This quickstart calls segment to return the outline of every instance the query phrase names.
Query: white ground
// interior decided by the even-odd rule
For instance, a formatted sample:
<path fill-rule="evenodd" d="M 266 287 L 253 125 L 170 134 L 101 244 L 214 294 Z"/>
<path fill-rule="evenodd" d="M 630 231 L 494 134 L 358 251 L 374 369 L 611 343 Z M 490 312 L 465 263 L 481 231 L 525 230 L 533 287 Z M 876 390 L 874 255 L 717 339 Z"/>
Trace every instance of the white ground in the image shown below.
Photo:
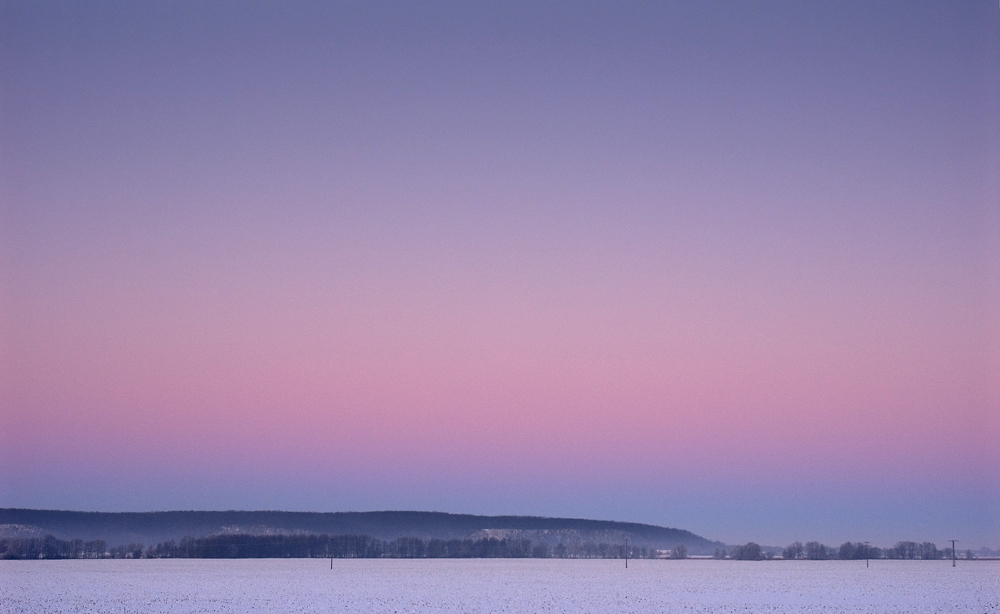
<path fill-rule="evenodd" d="M 627 570 L 621 560 L 336 560 L 332 571 L 328 559 L 245 560 L 124 560 L 0 561 L 0 613 L 59 613 L 328 612 L 443 613 L 584 612 L 605 613 L 657 612 L 698 613 L 790 612 L 855 613 L 1000 613 L 1000 561 L 961 562 L 953 569 L 950 561 L 874 561 L 866 570 L 864 561 L 631 561 Z"/>

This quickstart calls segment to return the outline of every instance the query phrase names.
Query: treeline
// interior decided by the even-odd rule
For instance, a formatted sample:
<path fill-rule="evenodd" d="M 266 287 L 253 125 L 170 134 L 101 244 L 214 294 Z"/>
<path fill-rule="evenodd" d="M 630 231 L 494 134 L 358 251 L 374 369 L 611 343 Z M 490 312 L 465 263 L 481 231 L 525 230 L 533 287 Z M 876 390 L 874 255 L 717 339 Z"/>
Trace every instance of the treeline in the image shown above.
<path fill-rule="evenodd" d="M 934 543 L 928 542 L 919 543 L 910 541 L 901 541 L 888 548 L 881 548 L 860 542 L 846 542 L 838 548 L 829 547 L 817 542 L 809 542 L 804 545 L 800 542 L 795 542 L 786 547 L 782 553 L 783 558 L 790 559 L 824 560 L 835 559 L 847 560 L 874 559 L 936 560 L 953 557 L 952 548 L 939 549 Z M 961 558 L 974 558 L 970 550 Z"/>
<path fill-rule="evenodd" d="M 104 540 L 85 541 L 81 539 L 77 539 L 66 541 L 58 539 L 51 535 L 47 535 L 41 538 L 0 538 L 0 559 L 70 559 L 105 558 L 111 555 Z"/>
<path fill-rule="evenodd" d="M 501 539 L 490 537 L 478 539 L 425 539 L 409 537 L 392 540 L 380 540 L 364 535 L 307 535 L 219 535 L 200 538 L 185 538 L 178 542 L 168 541 L 149 548 L 144 555 L 148 558 L 623 558 L 626 554 L 624 545 L 602 543 L 582 542 L 552 546 L 544 542 L 533 543 L 530 539 Z M 630 546 L 628 555 L 632 558 L 654 558 L 657 554 L 656 550 Z"/>
<path fill-rule="evenodd" d="M 625 545 L 588 542 L 560 543 L 554 546 L 544 542 L 535 543 L 527 539 L 501 539 L 490 537 L 478 539 L 423 539 L 411 537 L 381 541 L 366 535 L 337 535 L 315 534 L 269 535 L 231 534 L 167 541 L 149 547 L 136 543 L 108 548 L 104 540 L 60 540 L 51 535 L 40 538 L 0 538 L 0 559 L 183 558 L 513 558 L 625 558 Z M 951 548 L 939 549 L 934 543 L 902 541 L 887 549 L 860 543 L 846 542 L 836 549 L 814 541 L 803 544 L 797 541 L 782 549 L 780 558 L 788 560 L 815 560 L 904 559 L 935 560 L 952 557 Z M 776 551 L 750 542 L 730 549 L 715 549 L 714 559 L 767 560 L 776 558 Z M 659 558 L 660 552 L 652 548 L 630 546 L 627 553 L 630 558 Z M 670 558 L 687 558 L 686 548 L 682 544 L 669 553 Z M 966 551 L 960 558 L 976 558 L 972 551 Z"/>
<path fill-rule="evenodd" d="M 938 549 L 936 545 L 930 542 L 919 543 L 907 541 L 902 541 L 889 548 L 881 548 L 860 542 L 846 542 L 838 548 L 833 548 L 816 541 L 804 543 L 796 541 L 783 549 L 780 558 L 787 560 L 848 560 L 881 559 L 936 560 L 953 557 L 952 548 Z M 719 559 L 746 560 L 768 560 L 776 558 L 776 553 L 753 542 L 733 547 L 731 551 L 720 549 L 715 550 L 714 558 Z M 971 550 L 967 550 L 960 558 L 972 559 L 976 557 Z"/>
<path fill-rule="evenodd" d="M 712 558 L 720 560 L 724 559 L 741 560 L 766 560 L 774 558 L 774 553 L 753 542 L 742 545 L 734 546 L 731 551 L 721 548 L 716 548 Z"/>
<path fill-rule="evenodd" d="M 625 545 L 585 542 L 551 545 L 543 542 L 535 543 L 527 539 L 439 539 L 401 538 L 389 541 L 380 540 L 364 535 L 327 535 L 323 534 L 261 535 L 234 534 L 192 538 L 163 542 L 147 548 L 138 543 L 107 549 L 104 541 L 84 542 L 80 540 L 62 541 L 50 535 L 43 538 L 0 540 L 0 558 L 9 559 L 128 558 L 623 558 L 626 554 Z M 656 558 L 657 550 L 630 546 L 627 553 L 630 558 Z"/>

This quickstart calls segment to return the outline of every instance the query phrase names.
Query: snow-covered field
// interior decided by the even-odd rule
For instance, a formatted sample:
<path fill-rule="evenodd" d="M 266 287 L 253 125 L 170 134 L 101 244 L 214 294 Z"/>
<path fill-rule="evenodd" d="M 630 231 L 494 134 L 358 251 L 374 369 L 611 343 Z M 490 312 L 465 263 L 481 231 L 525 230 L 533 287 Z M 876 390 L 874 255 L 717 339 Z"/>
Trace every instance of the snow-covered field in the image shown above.
<path fill-rule="evenodd" d="M 621 560 L 518 560 L 514 559 L 434 560 L 336 560 L 332 571 L 329 560 L 316 559 L 244 560 L 118 560 L 0 561 L 0 611 L 4 613 L 50 613 L 335 612 L 435 613 L 564 612 L 626 613 L 633 612 L 696 612 L 951 613 L 1000 613 L 1000 561 L 962 562 L 954 569 L 949 561 L 874 561 L 866 570 L 864 561 L 794 561 L 750 562 L 691 560 L 631 561 L 627 570 Z"/>

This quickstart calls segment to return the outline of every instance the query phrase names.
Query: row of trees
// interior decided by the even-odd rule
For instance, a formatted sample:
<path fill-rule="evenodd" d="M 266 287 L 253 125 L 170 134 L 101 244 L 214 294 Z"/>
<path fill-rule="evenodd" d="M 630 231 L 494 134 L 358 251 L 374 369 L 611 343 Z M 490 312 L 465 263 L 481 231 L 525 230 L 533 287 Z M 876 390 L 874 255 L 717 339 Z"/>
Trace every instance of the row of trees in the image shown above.
<path fill-rule="evenodd" d="M 622 544 L 577 542 L 552 546 L 544 542 L 534 543 L 527 539 L 423 539 L 411 537 L 385 541 L 362 535 L 299 534 L 295 535 L 257 535 L 235 534 L 198 538 L 186 537 L 178 542 L 170 541 L 147 547 L 136 543 L 108 548 L 103 540 L 60 540 L 51 535 L 40 538 L 0 538 L 0 559 L 153 558 L 485 558 L 623 558 L 627 552 Z M 939 549 L 931 542 L 920 543 L 904 541 L 885 549 L 861 543 L 844 542 L 837 550 L 814 541 L 803 544 L 797 541 L 784 548 L 781 554 L 784 559 L 823 560 L 833 559 L 852 560 L 871 558 L 933 560 L 952 557 L 951 548 Z M 776 553 L 752 542 L 731 549 L 716 549 L 714 559 L 761 560 L 774 558 Z M 628 558 L 658 558 L 658 550 L 629 545 Z M 671 558 L 687 559 L 687 548 L 678 544 L 670 553 Z M 966 551 L 964 558 L 974 558 L 972 551 Z"/>
<path fill-rule="evenodd" d="M 836 549 L 814 541 L 803 544 L 797 541 L 782 549 L 782 558 L 789 560 L 827 560 L 838 559 L 842 560 L 877 559 L 909 559 L 936 560 L 944 558 L 952 558 L 951 548 L 939 549 L 931 542 L 918 543 L 905 541 L 899 542 L 893 547 L 884 549 L 859 542 L 846 542 Z M 766 549 L 755 543 L 751 542 L 744 545 L 735 546 L 730 553 L 723 549 L 716 549 L 714 558 L 719 559 L 750 560 L 774 559 L 775 553 Z M 976 558 L 971 550 L 966 552 L 963 558 Z"/>
<path fill-rule="evenodd" d="M 836 549 L 814 541 L 804 545 L 800 542 L 795 542 L 786 547 L 782 554 L 785 559 L 825 560 L 830 559 L 855 560 L 862 559 L 905 559 L 936 560 L 944 558 L 952 558 L 953 554 L 951 548 L 938 549 L 936 545 L 930 542 L 919 543 L 908 541 L 902 541 L 889 548 L 881 548 L 860 542 L 855 543 L 846 542 Z M 971 551 L 966 551 L 964 558 L 975 558 Z"/>
<path fill-rule="evenodd" d="M 764 549 L 760 545 L 753 542 L 750 542 L 744 545 L 735 546 L 730 553 L 725 549 L 719 548 L 715 549 L 713 558 L 717 559 L 748 560 L 763 560 L 773 558 L 773 553 Z"/>
<path fill-rule="evenodd" d="M 560 543 L 553 547 L 544 542 L 533 543 L 530 539 L 500 539 L 491 537 L 478 539 L 425 540 L 413 537 L 400 538 L 389 541 L 378 540 L 368 535 L 220 535 L 201 538 L 186 538 L 177 543 L 171 541 L 159 544 L 147 550 L 146 556 L 150 558 L 370 558 L 622 558 L 627 554 L 624 545 L 588 542 Z M 629 558 L 654 558 L 658 552 L 650 548 L 629 546 L 628 553 Z"/>
<path fill-rule="evenodd" d="M 105 540 L 85 541 L 81 539 L 75 539 L 66 541 L 58 539 L 51 535 L 47 535 L 41 538 L 6 538 L 0 539 L 0 559 L 32 559 L 103 558 L 117 554 L 118 548 L 109 553 Z"/>
<path fill-rule="evenodd" d="M 587 542 L 560 543 L 553 547 L 543 542 L 533 544 L 531 540 L 486 538 L 478 539 L 425 540 L 411 537 L 385 541 L 362 535 L 299 534 L 295 535 L 257 535 L 235 534 L 198 538 L 186 537 L 178 542 L 168 541 L 146 548 L 141 544 L 131 544 L 108 549 L 103 541 L 84 542 L 80 540 L 62 541 L 50 535 L 43 538 L 0 540 L 0 559 L 135 558 L 528 558 L 622 558 L 626 555 L 625 545 Z M 629 558 L 655 558 L 658 551 L 641 547 L 629 546 L 628 553 Z"/>
<path fill-rule="evenodd" d="M 845 552 L 849 552 L 849 556 L 839 557 L 837 551 L 816 541 L 807 542 L 804 546 L 801 542 L 797 541 L 784 548 L 782 552 L 782 558 L 787 559 L 825 560 L 837 558 L 851 559 L 860 558 L 866 558 L 863 553 L 860 557 L 854 556 L 855 551 L 860 550 L 854 546 L 849 542 L 845 543 L 843 547 L 848 547 L 848 550 L 840 549 Z M 868 552 L 873 555 L 867 558 L 881 558 L 878 556 L 874 556 L 874 552 L 878 548 L 869 548 Z M 865 544 L 859 544 L 864 549 Z"/>
<path fill-rule="evenodd" d="M 903 542 L 898 542 L 894 547 L 886 549 L 884 553 L 885 558 L 894 559 L 918 559 L 929 560 L 957 558 L 964 558 L 971 559 L 976 557 L 971 550 L 966 550 L 964 554 L 953 552 L 952 548 L 948 547 L 939 550 L 936 545 L 930 542 L 925 542 L 918 544 L 914 542 L 905 541 Z"/>

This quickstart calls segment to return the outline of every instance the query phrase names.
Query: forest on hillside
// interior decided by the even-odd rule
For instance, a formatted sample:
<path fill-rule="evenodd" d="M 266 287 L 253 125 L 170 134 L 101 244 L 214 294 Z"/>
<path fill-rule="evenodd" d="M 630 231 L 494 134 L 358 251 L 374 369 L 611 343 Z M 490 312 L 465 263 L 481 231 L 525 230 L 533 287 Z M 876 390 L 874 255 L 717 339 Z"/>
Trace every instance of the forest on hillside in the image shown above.
<path fill-rule="evenodd" d="M 417 537 L 427 542 L 433 539 L 444 541 L 487 538 L 508 539 L 530 539 L 536 546 L 543 541 L 554 549 L 561 541 L 568 549 L 572 543 L 589 542 L 593 544 L 623 542 L 625 537 L 635 544 L 651 548 L 668 549 L 680 543 L 695 552 L 709 554 L 723 543 L 709 540 L 684 530 L 637 523 L 580 519 L 521 516 L 486 516 L 408 511 L 354 512 L 207 511 L 131 512 L 115 513 L 17 509 L 0 509 L 0 538 L 21 537 L 42 537 L 49 533 L 61 539 L 105 540 L 112 548 L 132 543 L 155 544 L 181 540 L 187 537 L 200 538 L 224 534 L 274 535 L 363 535 L 386 542 L 404 538 Z"/>

